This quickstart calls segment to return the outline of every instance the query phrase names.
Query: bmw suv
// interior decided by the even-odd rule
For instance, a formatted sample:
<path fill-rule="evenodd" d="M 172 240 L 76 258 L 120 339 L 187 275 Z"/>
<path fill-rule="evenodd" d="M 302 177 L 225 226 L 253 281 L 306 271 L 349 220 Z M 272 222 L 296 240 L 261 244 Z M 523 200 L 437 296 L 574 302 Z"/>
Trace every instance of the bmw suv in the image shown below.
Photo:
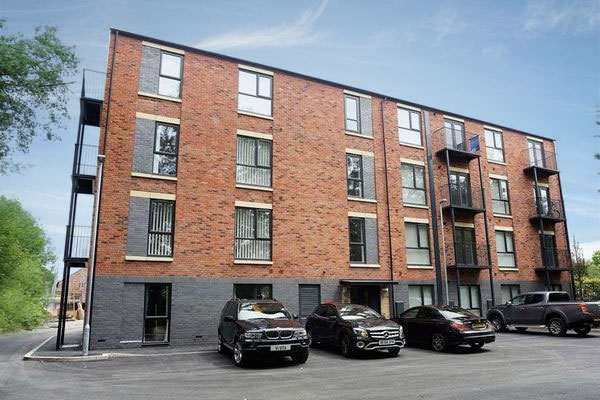
<path fill-rule="evenodd" d="M 242 366 L 246 364 L 250 358 L 261 356 L 290 356 L 295 363 L 305 363 L 309 355 L 309 340 L 305 329 L 289 312 L 282 303 L 276 300 L 231 299 L 225 305 L 221 314 L 218 330 L 218 351 L 224 354 L 227 350 L 232 351 L 235 365 Z"/>

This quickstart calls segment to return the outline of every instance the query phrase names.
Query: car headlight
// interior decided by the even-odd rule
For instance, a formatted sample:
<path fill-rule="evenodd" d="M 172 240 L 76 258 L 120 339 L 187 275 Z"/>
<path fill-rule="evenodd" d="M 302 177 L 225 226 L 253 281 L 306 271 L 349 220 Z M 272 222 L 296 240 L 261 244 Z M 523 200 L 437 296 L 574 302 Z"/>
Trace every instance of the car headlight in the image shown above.
<path fill-rule="evenodd" d="M 354 328 L 353 330 L 357 337 L 364 338 L 368 338 L 369 336 L 369 334 L 367 330 L 360 328 Z"/>
<path fill-rule="evenodd" d="M 399 334 L 401 338 L 404 334 L 403 333 L 403 327 L 401 326 L 399 326 Z"/>
<path fill-rule="evenodd" d="M 305 329 L 301 329 L 294 332 L 294 338 L 297 339 L 306 339 L 308 338 L 307 333 Z"/>
<path fill-rule="evenodd" d="M 244 333 L 244 339 L 254 340 L 261 339 L 262 337 L 262 331 L 251 331 Z"/>

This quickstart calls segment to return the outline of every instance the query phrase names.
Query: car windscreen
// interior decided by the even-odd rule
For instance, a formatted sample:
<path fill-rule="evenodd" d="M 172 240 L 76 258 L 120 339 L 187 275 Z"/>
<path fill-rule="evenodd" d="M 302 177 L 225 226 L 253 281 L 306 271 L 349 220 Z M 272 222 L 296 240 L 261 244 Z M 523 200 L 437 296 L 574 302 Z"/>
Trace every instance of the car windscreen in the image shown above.
<path fill-rule="evenodd" d="M 292 319 L 291 315 L 281 303 L 259 303 L 242 303 L 238 316 L 238 320 L 267 319 Z"/>
<path fill-rule="evenodd" d="M 553 293 L 549 293 L 548 302 L 554 303 L 559 302 L 568 302 L 570 301 L 570 297 L 568 293 L 564 292 L 557 292 Z"/>
<path fill-rule="evenodd" d="M 439 310 L 443 317 L 447 319 L 479 319 L 480 317 L 468 311 L 463 309 L 454 308 L 452 309 L 447 309 Z"/>
<path fill-rule="evenodd" d="M 363 306 L 351 305 L 339 307 L 338 311 L 342 319 L 349 320 L 353 320 L 371 318 L 383 318 L 380 314 L 373 310 L 367 307 Z"/>

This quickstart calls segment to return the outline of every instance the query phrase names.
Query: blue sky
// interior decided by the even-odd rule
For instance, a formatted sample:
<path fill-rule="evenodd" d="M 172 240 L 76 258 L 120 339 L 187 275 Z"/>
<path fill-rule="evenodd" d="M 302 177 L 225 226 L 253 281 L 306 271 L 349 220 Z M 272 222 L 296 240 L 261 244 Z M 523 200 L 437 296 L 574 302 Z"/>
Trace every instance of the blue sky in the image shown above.
<path fill-rule="evenodd" d="M 148 0 L 42 1 L 0 0 L 0 17 L 6 20 L 6 33 L 19 31 L 29 35 L 37 25 L 56 25 L 66 43 L 76 46 L 82 67 L 105 71 L 109 28 L 114 27 L 174 42 L 206 49 L 386 94 L 556 139 L 570 232 L 583 244 L 587 255 L 600 247 L 600 182 L 600 162 L 594 160 L 591 153 L 600 151 L 596 108 L 600 103 L 600 1 L 509 1 L 493 2 L 471 1 L 319 1 L 158 1 Z M 72 90 L 71 120 L 61 132 L 62 142 L 36 141 L 28 154 L 17 159 L 32 165 L 21 174 L 0 177 L 0 194 L 19 199 L 44 226 L 55 245 L 57 254 L 62 255 L 70 186 L 70 173 L 78 112 L 77 94 L 82 78 L 78 76 Z M 82 208 L 89 214 L 90 205 L 88 201 Z"/>

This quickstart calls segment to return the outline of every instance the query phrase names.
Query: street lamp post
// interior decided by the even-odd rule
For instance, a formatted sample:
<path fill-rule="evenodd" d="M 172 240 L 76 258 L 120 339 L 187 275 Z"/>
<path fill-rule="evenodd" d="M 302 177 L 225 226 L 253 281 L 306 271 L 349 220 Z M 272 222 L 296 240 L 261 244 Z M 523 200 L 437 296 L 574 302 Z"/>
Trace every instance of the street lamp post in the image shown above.
<path fill-rule="evenodd" d="M 443 209 L 442 205 L 449 201 L 446 199 L 441 199 L 439 203 L 440 221 L 442 240 L 442 249 L 443 269 L 443 273 L 445 285 L 445 303 L 449 305 L 448 282 L 447 265 L 446 252 L 445 239 L 444 228 L 443 213 Z"/>

